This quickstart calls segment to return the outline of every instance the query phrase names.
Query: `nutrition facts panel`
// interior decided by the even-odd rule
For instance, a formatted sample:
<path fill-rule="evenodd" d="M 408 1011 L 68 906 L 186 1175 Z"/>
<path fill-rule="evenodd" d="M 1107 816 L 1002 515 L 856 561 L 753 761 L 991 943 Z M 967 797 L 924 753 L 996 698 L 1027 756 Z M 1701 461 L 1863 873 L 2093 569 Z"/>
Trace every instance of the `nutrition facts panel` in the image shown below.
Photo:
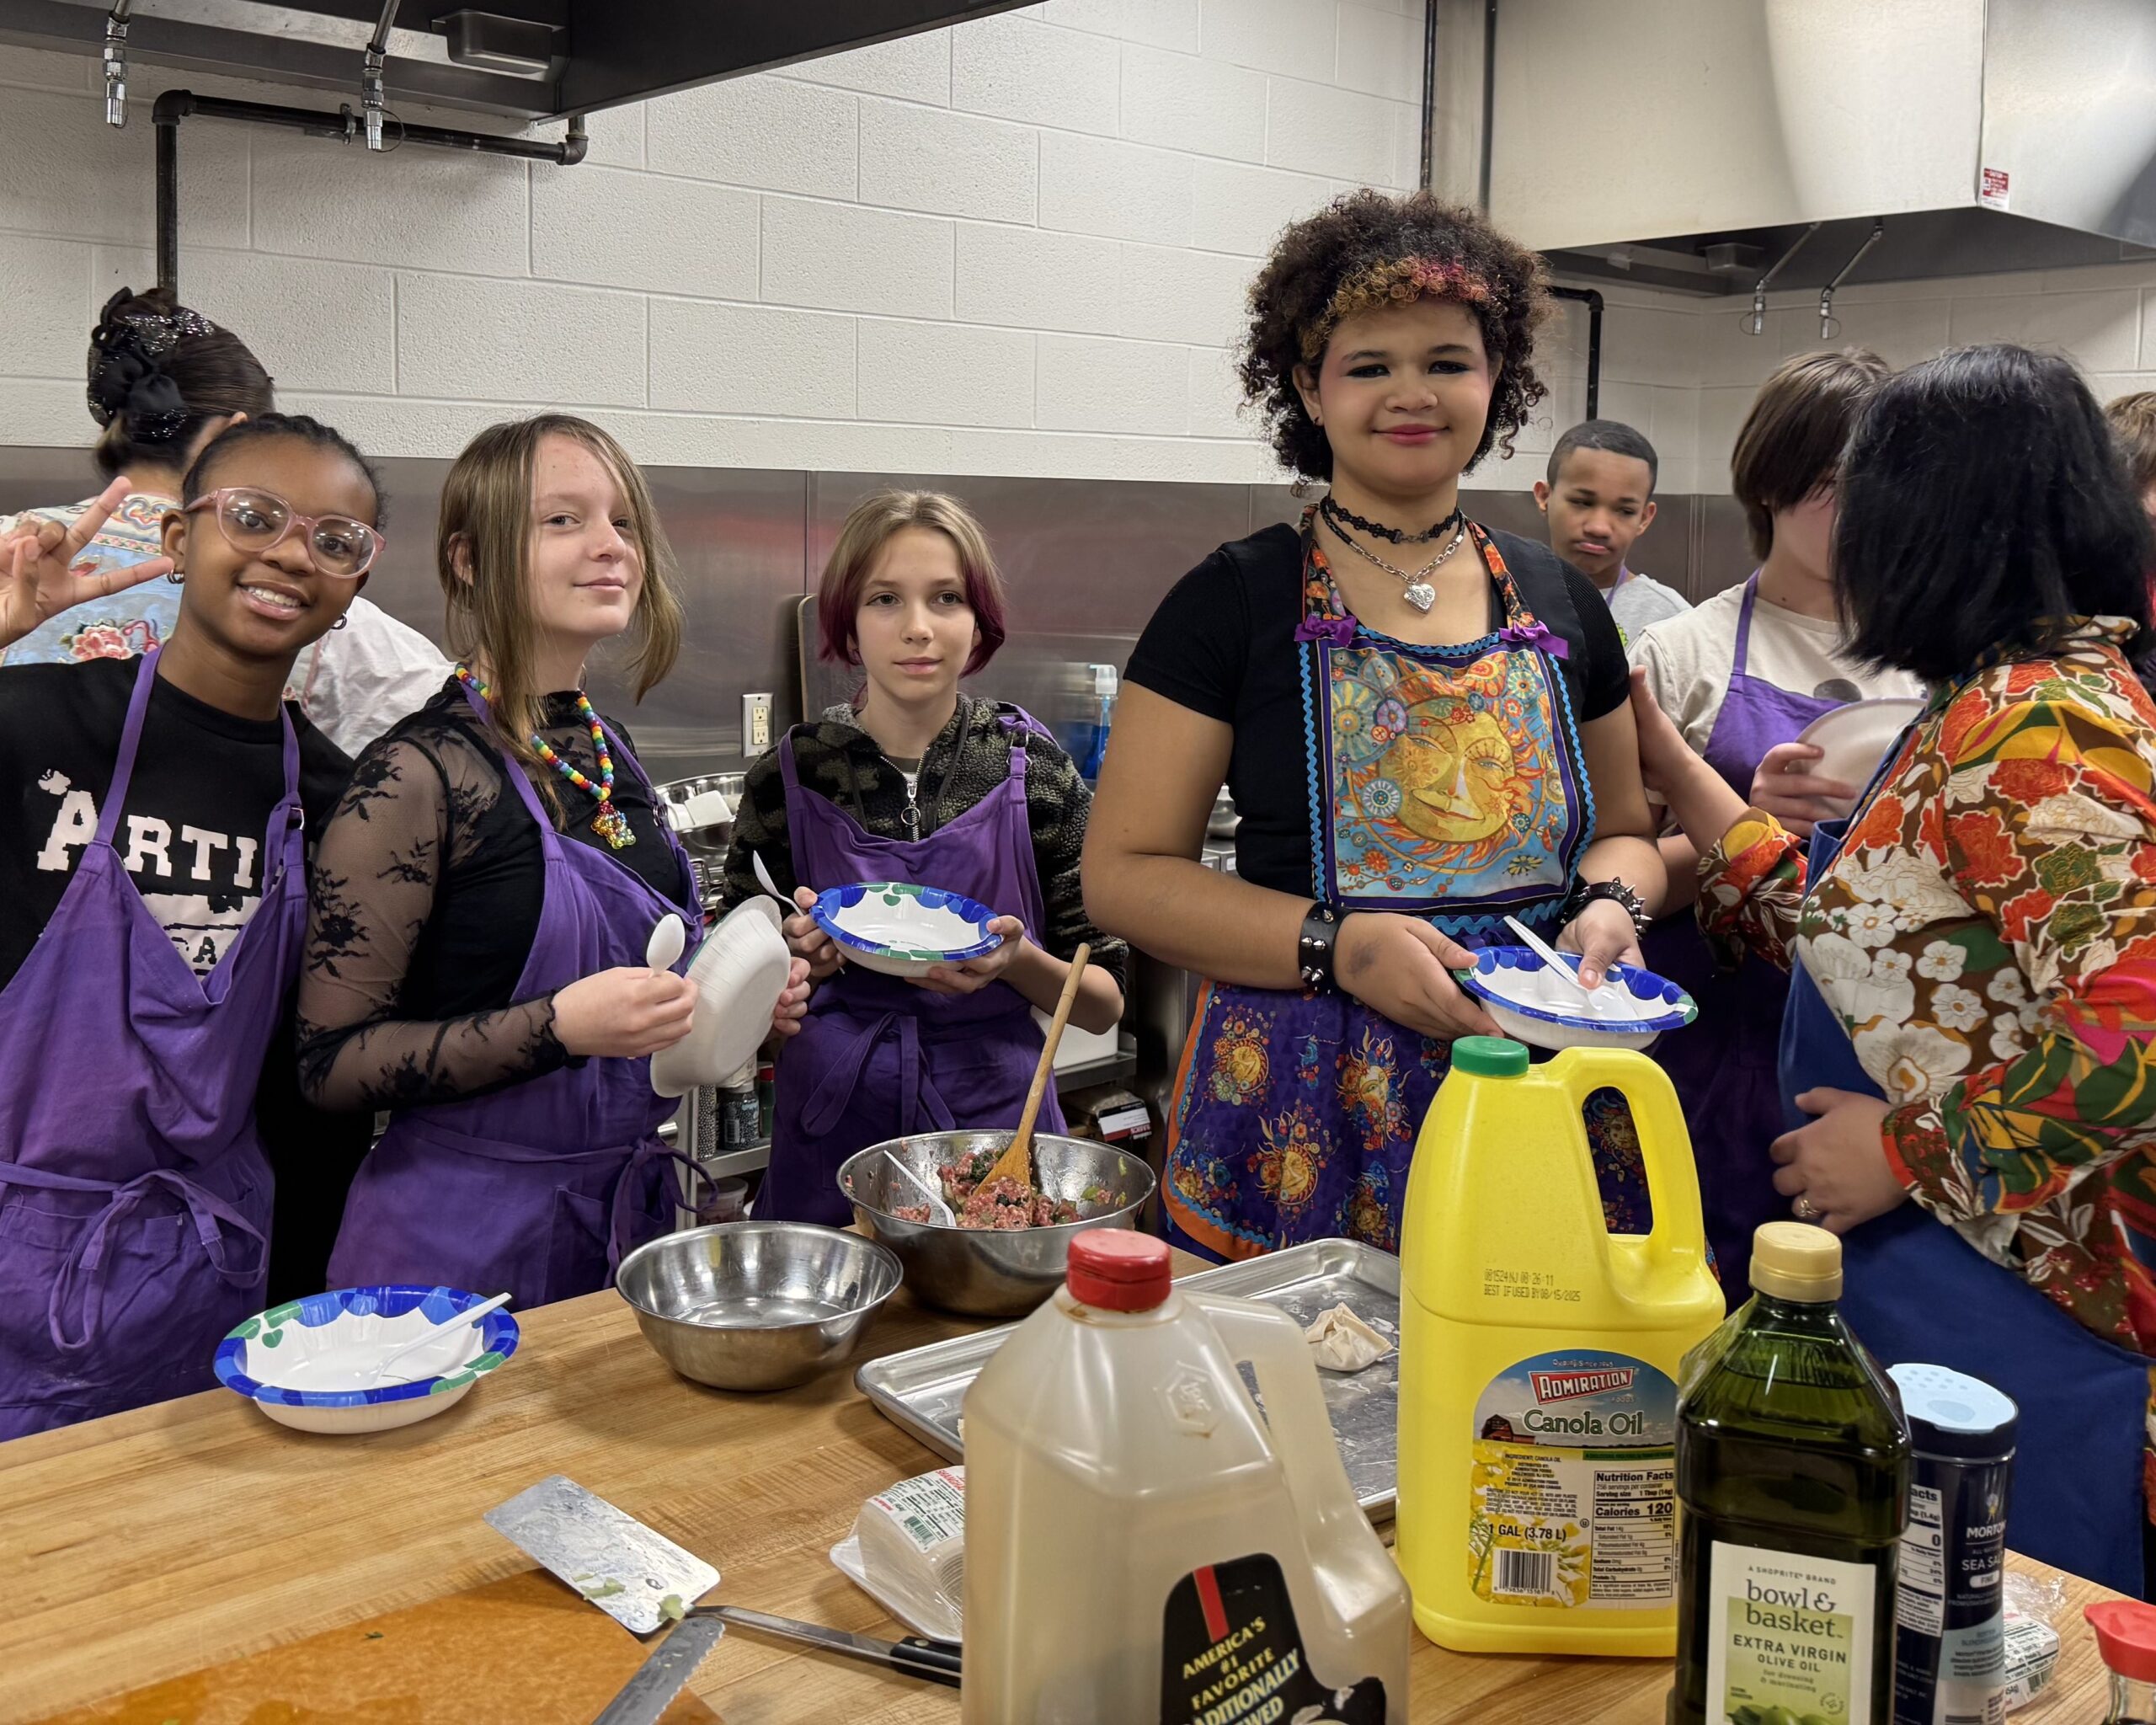
<path fill-rule="evenodd" d="M 1674 1597 L 1675 1562 L 1673 1467 L 1670 1462 L 1627 1458 L 1622 1466 L 1598 1457 L 1594 1465 L 1590 1603 L 1599 1605 L 1664 1605 Z"/>
<path fill-rule="evenodd" d="M 1941 1493 L 1935 1487 L 1913 1485 L 1908 1493 L 1908 1521 L 1900 1543 L 1896 1618 L 1901 1626 L 1924 1635 L 1937 1637 L 1943 1633 L 1945 1583 Z"/>

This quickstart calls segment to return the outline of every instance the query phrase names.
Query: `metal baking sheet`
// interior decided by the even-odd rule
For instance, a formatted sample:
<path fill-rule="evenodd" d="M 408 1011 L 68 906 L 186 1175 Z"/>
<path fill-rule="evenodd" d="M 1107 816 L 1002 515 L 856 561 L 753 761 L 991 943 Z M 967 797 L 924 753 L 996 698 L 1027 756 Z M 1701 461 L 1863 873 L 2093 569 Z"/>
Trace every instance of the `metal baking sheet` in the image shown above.
<path fill-rule="evenodd" d="M 1361 1242 L 1329 1238 L 1187 1276 L 1177 1285 L 1276 1305 L 1306 1327 L 1322 1310 L 1343 1301 L 1396 1343 L 1398 1337 L 1400 1273 L 1397 1258 Z M 963 1459 L 958 1423 L 963 1396 L 984 1363 L 1015 1327 L 1008 1325 L 872 1360 L 857 1370 L 856 1385 L 886 1417 L 949 1461 Z M 1348 1477 L 1364 1511 L 1375 1522 L 1390 1519 L 1396 1493 L 1397 1351 L 1355 1374 L 1319 1373 Z"/>

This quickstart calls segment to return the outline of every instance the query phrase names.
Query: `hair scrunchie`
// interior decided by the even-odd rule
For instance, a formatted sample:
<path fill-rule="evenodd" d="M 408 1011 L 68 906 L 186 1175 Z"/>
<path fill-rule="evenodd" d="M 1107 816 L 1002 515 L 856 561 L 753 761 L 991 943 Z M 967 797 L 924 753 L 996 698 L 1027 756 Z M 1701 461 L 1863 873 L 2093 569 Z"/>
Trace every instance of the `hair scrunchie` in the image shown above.
<path fill-rule="evenodd" d="M 134 296 L 124 287 L 109 300 L 91 336 L 87 393 L 89 411 L 101 427 L 124 412 L 131 439 L 139 442 L 166 442 L 178 436 L 189 418 L 186 401 L 179 385 L 165 369 L 165 362 L 182 336 L 210 333 L 214 328 L 195 313 L 183 309 L 173 316 L 116 310 Z"/>

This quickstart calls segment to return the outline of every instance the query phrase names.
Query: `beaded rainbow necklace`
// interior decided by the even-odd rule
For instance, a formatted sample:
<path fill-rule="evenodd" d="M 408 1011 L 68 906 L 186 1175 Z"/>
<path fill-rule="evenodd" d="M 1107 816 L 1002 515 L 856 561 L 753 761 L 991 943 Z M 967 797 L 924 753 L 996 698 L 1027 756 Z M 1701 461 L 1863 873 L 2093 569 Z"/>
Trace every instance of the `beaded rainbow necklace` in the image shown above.
<path fill-rule="evenodd" d="M 539 757 L 574 786 L 593 795 L 600 806 L 590 828 L 616 851 L 636 844 L 635 836 L 614 801 L 615 770 L 602 724 L 587 697 L 580 689 L 576 696 L 579 714 L 588 726 L 600 771 L 597 784 L 560 756 L 536 731 L 529 739 Z M 457 679 L 492 707 L 491 691 L 462 662 L 454 668 Z"/>

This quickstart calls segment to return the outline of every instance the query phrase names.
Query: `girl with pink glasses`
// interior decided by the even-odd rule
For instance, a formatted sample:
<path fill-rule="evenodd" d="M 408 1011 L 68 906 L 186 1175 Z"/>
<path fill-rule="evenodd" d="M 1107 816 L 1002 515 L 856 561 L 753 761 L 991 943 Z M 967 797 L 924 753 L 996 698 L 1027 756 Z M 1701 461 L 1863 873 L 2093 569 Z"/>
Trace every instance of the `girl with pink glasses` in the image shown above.
<path fill-rule="evenodd" d="M 307 915 L 306 836 L 327 820 L 351 763 L 283 697 L 296 658 L 344 617 L 380 548 L 380 489 L 368 463 L 340 435 L 312 419 L 264 414 L 227 429 L 197 457 L 160 529 L 157 553 L 119 570 L 83 555 L 127 490 L 120 479 L 70 525 L 30 520 L 0 538 L 0 648 L 14 644 L 70 606 L 163 577 L 178 591 L 175 620 L 159 648 L 138 658 L 15 665 L 0 671 L 0 1439 L 207 1388 L 216 1340 L 264 1303 L 274 1184 L 266 1146 L 291 1094 L 289 1055 L 271 1059 L 297 972 Z"/>

